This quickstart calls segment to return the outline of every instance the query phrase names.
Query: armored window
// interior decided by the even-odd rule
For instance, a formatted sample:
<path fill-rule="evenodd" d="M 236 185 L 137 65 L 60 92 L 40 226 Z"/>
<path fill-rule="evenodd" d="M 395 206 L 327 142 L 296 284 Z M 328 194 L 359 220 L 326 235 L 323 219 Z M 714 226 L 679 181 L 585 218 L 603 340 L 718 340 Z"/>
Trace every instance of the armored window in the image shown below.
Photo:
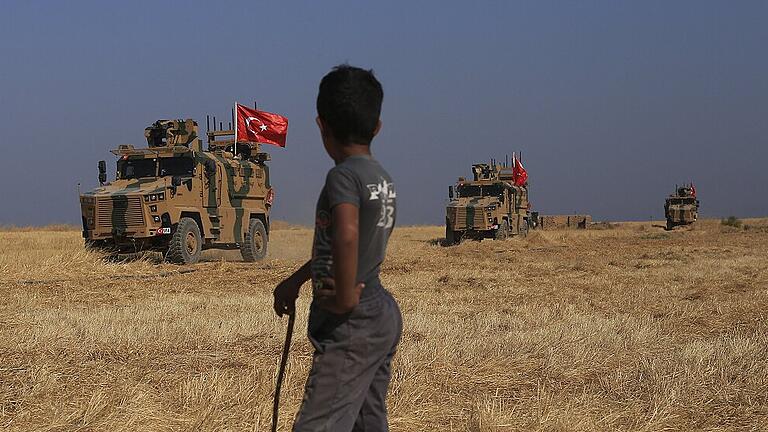
<path fill-rule="evenodd" d="M 474 185 L 459 185 L 457 189 L 458 196 L 463 197 L 474 197 L 481 196 L 481 187 Z"/>
<path fill-rule="evenodd" d="M 495 197 L 502 196 L 504 190 L 502 186 L 500 185 L 490 185 L 488 186 L 482 186 L 482 196 L 493 196 Z"/>
<path fill-rule="evenodd" d="M 131 179 L 152 177 L 156 176 L 156 161 L 153 159 L 122 159 L 117 162 L 118 179 Z"/>
<path fill-rule="evenodd" d="M 192 157 L 170 157 L 168 158 L 161 158 L 159 164 L 160 176 L 190 176 L 194 174 L 194 169 L 195 163 Z"/>
<path fill-rule="evenodd" d="M 503 195 L 503 187 L 500 185 L 459 185 L 457 189 L 459 197 L 490 197 L 488 196 L 497 197 Z"/>

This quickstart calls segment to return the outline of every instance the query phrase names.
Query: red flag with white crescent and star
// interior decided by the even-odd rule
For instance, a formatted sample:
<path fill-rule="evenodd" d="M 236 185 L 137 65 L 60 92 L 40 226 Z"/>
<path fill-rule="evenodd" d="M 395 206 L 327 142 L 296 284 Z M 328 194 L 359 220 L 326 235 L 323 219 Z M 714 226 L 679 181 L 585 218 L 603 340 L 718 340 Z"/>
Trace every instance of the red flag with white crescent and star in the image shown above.
<path fill-rule="evenodd" d="M 288 119 L 280 115 L 246 107 L 236 103 L 236 138 L 238 142 L 262 143 L 285 147 L 288 127 Z"/>
<path fill-rule="evenodd" d="M 516 186 L 523 186 L 527 183 L 528 175 L 519 158 L 513 156 L 514 158 L 514 165 L 512 170 L 512 174 L 513 182 Z"/>

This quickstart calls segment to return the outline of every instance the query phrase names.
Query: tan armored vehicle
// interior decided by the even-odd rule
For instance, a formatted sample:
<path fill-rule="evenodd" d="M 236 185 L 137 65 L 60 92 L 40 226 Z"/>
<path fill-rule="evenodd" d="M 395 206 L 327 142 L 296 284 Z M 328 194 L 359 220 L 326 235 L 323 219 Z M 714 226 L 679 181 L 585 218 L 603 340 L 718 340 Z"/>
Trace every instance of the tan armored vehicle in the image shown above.
<path fill-rule="evenodd" d="M 512 235 L 527 235 L 529 227 L 529 204 L 527 187 L 514 185 L 512 167 L 493 164 L 474 164 L 472 168 L 474 177 L 472 182 L 459 177 L 456 185 L 449 188 L 449 203 L 446 209 L 446 244 L 458 244 L 462 239 L 468 238 L 478 240 L 485 238 L 504 239 Z"/>
<path fill-rule="evenodd" d="M 208 131 L 208 151 L 203 151 L 196 121 L 188 120 L 159 120 L 145 130 L 147 148 L 135 148 L 131 145 L 121 145 L 111 152 L 118 157 L 115 181 L 106 184 L 106 162 L 99 161 L 99 179 L 101 186 L 80 196 L 84 237 L 87 245 L 116 254 L 149 250 L 161 251 L 168 261 L 176 263 L 193 263 L 199 260 L 202 249 L 240 249 L 244 261 L 255 261 L 266 256 L 271 206 L 274 192 L 270 184 L 268 167 L 264 162 L 270 159 L 268 154 L 259 152 L 258 144 L 234 143 L 233 130 Z M 228 135 L 231 139 L 215 140 Z"/>
<path fill-rule="evenodd" d="M 676 226 L 691 224 L 697 220 L 698 216 L 699 202 L 696 197 L 695 185 L 691 184 L 677 187 L 675 193 L 666 198 L 664 207 L 665 211 L 666 225 L 667 230 L 671 230 Z"/>

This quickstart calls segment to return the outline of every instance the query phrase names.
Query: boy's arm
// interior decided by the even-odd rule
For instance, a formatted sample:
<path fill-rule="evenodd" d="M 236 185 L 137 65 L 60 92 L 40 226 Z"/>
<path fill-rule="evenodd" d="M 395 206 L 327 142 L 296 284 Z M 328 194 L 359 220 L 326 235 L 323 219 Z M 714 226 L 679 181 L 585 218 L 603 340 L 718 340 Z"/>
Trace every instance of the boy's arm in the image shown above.
<path fill-rule="evenodd" d="M 274 290 L 274 302 L 273 306 L 276 313 L 280 318 L 284 314 L 293 314 L 295 310 L 295 301 L 298 296 L 299 289 L 303 284 L 311 278 L 311 270 L 310 272 L 311 259 L 303 265 L 290 276 L 281 282 Z"/>
<path fill-rule="evenodd" d="M 334 269 L 334 280 L 330 283 L 335 291 L 335 295 L 322 298 L 321 307 L 338 314 L 348 313 L 358 305 L 363 284 L 356 282 L 358 259 L 359 223 L 359 208 L 351 203 L 341 203 L 332 208 L 333 235 L 332 240 L 332 245 Z"/>

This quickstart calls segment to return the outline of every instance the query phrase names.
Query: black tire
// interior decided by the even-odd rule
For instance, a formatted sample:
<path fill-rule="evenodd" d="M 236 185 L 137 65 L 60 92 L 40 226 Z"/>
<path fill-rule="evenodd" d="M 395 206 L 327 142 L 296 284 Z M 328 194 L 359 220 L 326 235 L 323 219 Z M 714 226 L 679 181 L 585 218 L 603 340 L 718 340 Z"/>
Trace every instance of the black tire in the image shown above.
<path fill-rule="evenodd" d="M 509 224 L 508 220 L 504 219 L 497 229 L 493 237 L 497 240 L 504 240 L 508 238 L 509 236 Z"/>
<path fill-rule="evenodd" d="M 202 240 L 199 228 L 195 220 L 184 216 L 178 223 L 175 231 L 172 235 L 165 257 L 167 261 L 178 264 L 192 264 L 197 262 L 200 258 L 202 247 Z"/>
<path fill-rule="evenodd" d="M 445 246 L 452 246 L 460 243 L 462 238 L 462 233 L 458 231 L 453 230 L 448 219 L 446 221 L 445 228 L 446 226 L 445 235 Z"/>
<path fill-rule="evenodd" d="M 528 219 L 523 219 L 522 223 L 521 223 L 519 231 L 519 235 L 523 238 L 527 237 L 530 228 L 528 223 Z"/>
<path fill-rule="evenodd" d="M 257 219 L 250 219 L 249 228 L 240 249 L 244 261 L 249 262 L 254 262 L 262 259 L 266 256 L 267 250 L 268 239 L 265 227 L 261 220 Z"/>
<path fill-rule="evenodd" d="M 666 230 L 671 230 L 673 229 L 675 225 L 673 224 L 675 223 L 670 220 L 667 220 L 666 223 Z"/>

